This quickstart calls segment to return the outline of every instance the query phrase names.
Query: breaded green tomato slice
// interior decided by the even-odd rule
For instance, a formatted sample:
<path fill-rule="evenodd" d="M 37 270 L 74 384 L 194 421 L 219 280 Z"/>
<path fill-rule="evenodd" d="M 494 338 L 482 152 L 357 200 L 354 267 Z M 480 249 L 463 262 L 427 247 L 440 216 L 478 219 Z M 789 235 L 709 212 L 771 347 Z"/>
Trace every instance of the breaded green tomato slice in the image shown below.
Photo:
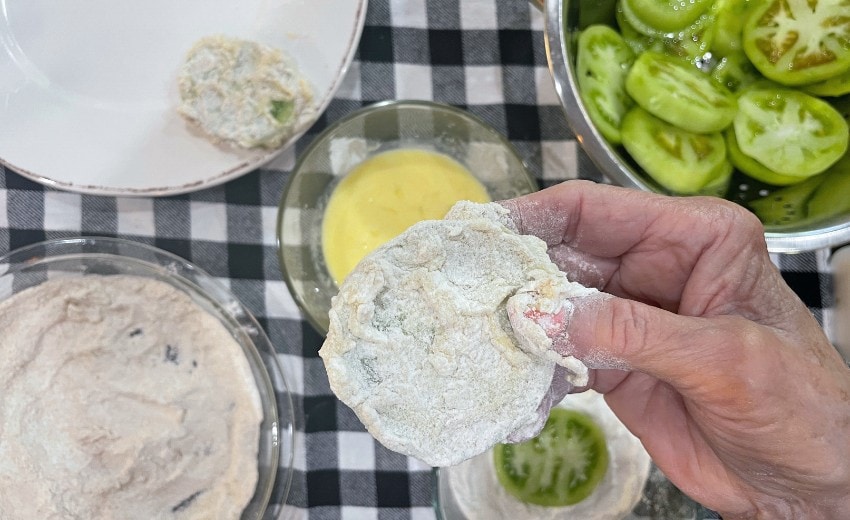
<path fill-rule="evenodd" d="M 642 108 L 656 117 L 664 120 L 682 129 L 699 133 L 709 133 L 721 131 L 731 123 L 736 113 L 736 105 L 735 98 L 729 90 L 717 83 L 708 75 L 702 72 L 689 62 L 649 50 L 638 56 L 627 76 L 625 86 L 628 93 Z"/>
<path fill-rule="evenodd" d="M 578 38 L 576 70 L 579 92 L 591 121 L 606 140 L 613 144 L 621 143 L 619 128 L 623 115 L 635 104 L 625 91 L 625 78 L 635 58 L 634 54 L 621 35 L 607 25 L 592 25 L 583 30 Z"/>
<path fill-rule="evenodd" d="M 301 75 L 295 63 L 281 51 L 252 41 L 220 36 L 202 38 L 189 51 L 178 77 L 181 104 L 178 109 L 181 114 L 198 125 L 203 132 L 216 140 L 235 144 L 246 148 L 257 147 L 275 148 L 293 134 L 301 124 L 305 123 L 313 112 L 311 87 Z"/>
<path fill-rule="evenodd" d="M 624 147 L 635 161 L 650 177 L 667 190 L 679 194 L 697 194 L 720 177 L 728 175 L 729 170 L 724 140 L 721 133 L 699 134 L 687 131 L 670 124 L 654 116 L 640 107 L 635 107 L 624 116 L 621 128 Z"/>

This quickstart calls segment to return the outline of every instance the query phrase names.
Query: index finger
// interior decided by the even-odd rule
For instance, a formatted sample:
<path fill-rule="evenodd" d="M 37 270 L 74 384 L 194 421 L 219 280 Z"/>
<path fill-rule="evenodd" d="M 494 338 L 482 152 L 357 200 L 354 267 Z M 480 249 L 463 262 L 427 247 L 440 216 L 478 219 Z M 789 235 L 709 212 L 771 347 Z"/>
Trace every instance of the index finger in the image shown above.
<path fill-rule="evenodd" d="M 715 237 L 701 233 L 695 236 L 695 229 L 707 215 L 705 210 L 695 211 L 693 203 L 704 204 L 699 198 L 679 199 L 631 189 L 574 179 L 531 194 L 500 202 L 511 211 L 511 216 L 521 233 L 538 236 L 552 246 L 563 244 L 601 258 L 619 257 L 643 241 L 659 239 L 674 243 L 680 234 L 688 237 L 687 243 L 712 241 Z"/>
<path fill-rule="evenodd" d="M 551 256 L 560 249 L 568 249 L 583 260 L 601 268 L 605 274 L 604 288 L 611 293 L 655 304 L 676 312 L 687 282 L 693 278 L 701 282 L 696 284 L 701 291 L 726 279 L 730 288 L 735 285 L 734 277 L 747 271 L 749 263 L 756 259 L 759 264 L 768 262 L 762 227 L 755 217 L 738 205 L 713 197 L 673 197 L 584 181 L 566 181 L 549 189 L 503 202 L 521 233 L 535 235 L 547 242 Z M 699 308 L 705 303 L 704 298 L 697 298 Z M 688 312 L 698 312 L 706 309 L 694 308 Z"/>

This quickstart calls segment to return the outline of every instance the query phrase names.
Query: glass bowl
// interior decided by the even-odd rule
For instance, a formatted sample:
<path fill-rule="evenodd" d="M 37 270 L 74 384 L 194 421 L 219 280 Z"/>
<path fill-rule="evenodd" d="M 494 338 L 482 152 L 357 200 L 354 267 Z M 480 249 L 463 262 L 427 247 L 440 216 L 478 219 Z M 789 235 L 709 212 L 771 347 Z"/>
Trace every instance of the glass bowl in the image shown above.
<path fill-rule="evenodd" d="M 543 7 L 545 19 L 545 34 L 549 65 L 557 93 L 565 110 L 567 120 L 583 149 L 600 171 L 613 181 L 623 186 L 661 193 L 667 192 L 643 173 L 621 148 L 610 145 L 590 121 L 587 110 L 579 95 L 576 71 L 576 41 L 579 30 L 591 24 L 600 23 L 613 25 L 616 0 L 537 0 Z M 765 227 L 765 237 L 769 249 L 774 252 L 797 252 L 835 246 L 850 241 L 850 211 L 845 213 L 813 221 L 806 221 Z M 736 172 L 725 195 L 726 199 L 742 204 L 768 194 L 778 188 L 751 179 Z"/>
<path fill-rule="evenodd" d="M 282 505 L 288 492 L 292 475 L 294 414 L 291 399 L 273 346 L 254 317 L 223 285 L 194 265 L 175 255 L 143 244 L 112 238 L 73 238 L 42 242 L 15 250 L 0 258 L 0 302 L 25 289 L 36 286 L 49 279 L 98 275 L 129 275 L 148 278 L 164 282 L 186 294 L 206 311 L 218 319 L 242 348 L 250 366 L 259 393 L 264 416 L 260 426 L 260 443 L 258 449 L 258 482 L 253 496 L 242 513 L 241 520 L 257 520 L 270 517 L 269 504 L 273 492 Z"/>
<path fill-rule="evenodd" d="M 467 168 L 485 187 L 492 200 L 508 199 L 537 190 L 537 184 L 509 142 L 491 127 L 467 112 L 447 105 L 423 101 L 385 101 L 363 108 L 334 123 L 315 139 L 299 159 L 288 181 L 279 206 L 277 236 L 279 258 L 284 277 L 291 293 L 313 327 L 323 335 L 327 333 L 329 323 L 328 312 L 338 289 L 329 273 L 322 251 L 322 224 L 324 212 L 332 191 L 352 168 L 373 155 L 400 148 L 417 148 L 447 155 Z"/>
<path fill-rule="evenodd" d="M 670 483 L 653 463 L 639 501 L 634 507 L 622 520 L 703 520 L 717 518 L 715 514 L 692 500 Z M 437 520 L 480 520 L 470 513 L 470 506 L 464 506 L 450 484 L 453 467 L 446 467 L 432 469 L 432 500 Z M 553 513 L 542 516 L 539 520 L 551 520 L 557 518 L 570 518 L 569 516 L 559 517 L 553 509 Z M 488 450 L 482 457 L 492 457 L 492 452 Z M 526 517 L 521 520 L 538 520 L 532 517 Z M 488 517 L 486 520 L 497 520 Z"/>

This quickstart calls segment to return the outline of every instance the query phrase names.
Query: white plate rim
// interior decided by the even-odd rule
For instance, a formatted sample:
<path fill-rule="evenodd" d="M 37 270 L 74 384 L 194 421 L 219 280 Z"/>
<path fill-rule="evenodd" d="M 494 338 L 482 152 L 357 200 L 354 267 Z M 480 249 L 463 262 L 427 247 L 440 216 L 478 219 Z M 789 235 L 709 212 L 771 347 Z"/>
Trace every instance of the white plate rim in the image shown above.
<path fill-rule="evenodd" d="M 99 185 L 83 184 L 63 181 L 36 173 L 13 163 L 0 156 L 0 165 L 36 183 L 59 190 L 83 194 L 123 197 L 159 197 L 183 194 L 219 185 L 239 177 L 265 165 L 289 148 L 320 118 L 329 105 L 348 72 L 358 48 L 358 44 L 362 35 L 368 6 L 368 0 L 354 0 L 358 3 L 355 18 L 355 26 L 347 45 L 347 52 L 342 58 L 336 77 L 325 91 L 321 101 L 316 107 L 315 115 L 288 139 L 278 147 L 249 160 L 244 161 L 228 170 L 214 174 L 208 178 L 178 185 L 137 188 L 124 187 L 120 188 Z"/>

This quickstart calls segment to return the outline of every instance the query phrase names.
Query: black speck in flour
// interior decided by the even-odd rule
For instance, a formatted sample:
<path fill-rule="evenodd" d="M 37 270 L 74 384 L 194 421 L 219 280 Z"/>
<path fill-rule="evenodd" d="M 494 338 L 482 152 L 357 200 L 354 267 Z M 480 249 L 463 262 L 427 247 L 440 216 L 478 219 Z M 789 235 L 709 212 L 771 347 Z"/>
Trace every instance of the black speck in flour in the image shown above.
<path fill-rule="evenodd" d="M 179 363 L 179 351 L 177 347 L 170 345 L 166 345 L 165 350 L 165 361 L 178 365 Z"/>

